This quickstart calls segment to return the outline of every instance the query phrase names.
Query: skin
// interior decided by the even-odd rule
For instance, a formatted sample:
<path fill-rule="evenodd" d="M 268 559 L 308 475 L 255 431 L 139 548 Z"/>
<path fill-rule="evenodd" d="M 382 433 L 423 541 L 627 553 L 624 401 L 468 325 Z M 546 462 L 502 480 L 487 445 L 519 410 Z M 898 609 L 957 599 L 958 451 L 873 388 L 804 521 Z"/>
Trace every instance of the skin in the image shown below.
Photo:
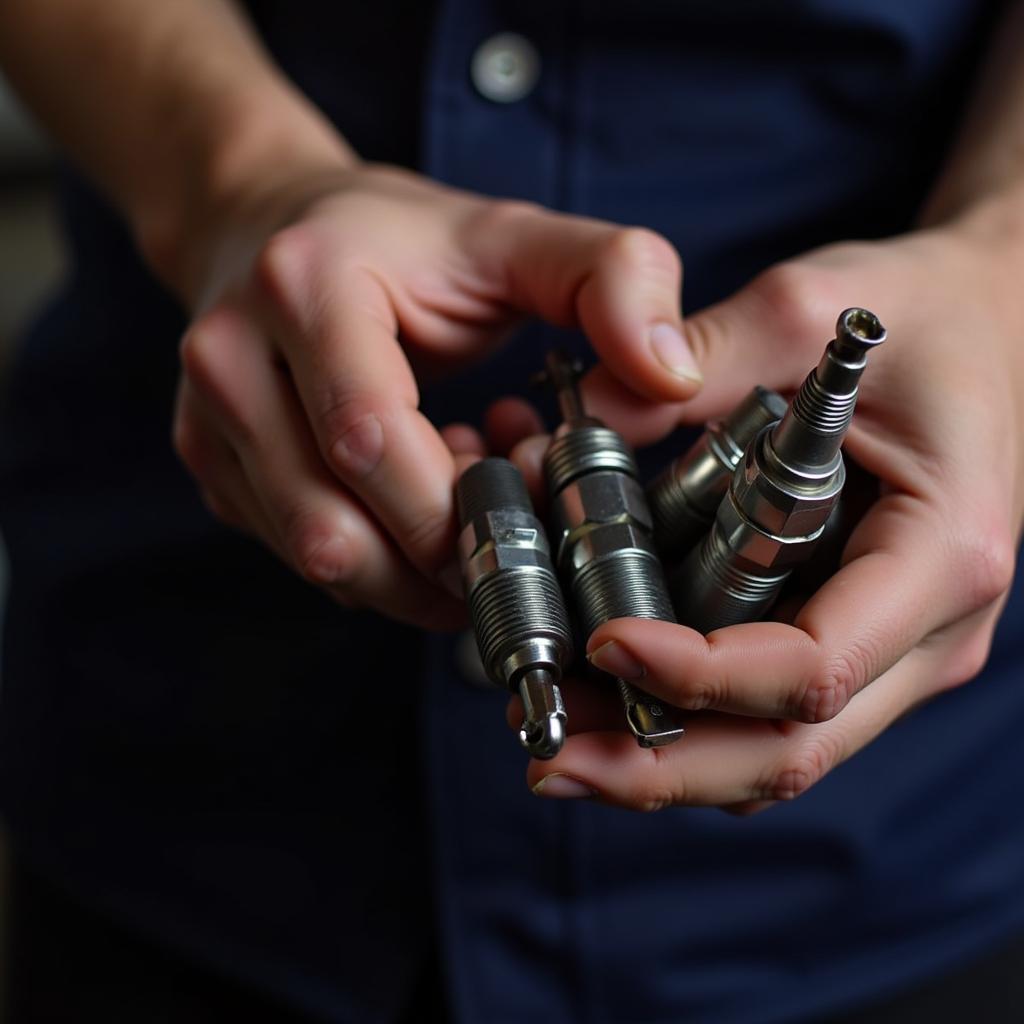
<path fill-rule="evenodd" d="M 846 453 L 881 481 L 881 495 L 858 524 L 843 553 L 841 569 L 797 611 L 791 623 L 760 621 L 702 634 L 667 622 L 619 619 L 597 629 L 586 646 L 592 664 L 635 681 L 667 702 L 692 711 L 683 741 L 659 750 L 641 750 L 621 729 L 621 712 L 612 699 L 571 681 L 565 694 L 572 736 L 556 759 L 529 765 L 528 782 L 542 796 L 596 795 L 610 804 L 646 810 L 677 804 L 723 806 L 746 812 L 799 795 L 915 705 L 975 676 L 986 661 L 994 626 L 1012 578 L 1016 543 L 1024 516 L 1024 401 L 1024 355 L 1018 341 L 1024 321 L 1012 281 L 1020 260 L 1001 262 L 994 238 L 979 225 L 964 224 L 874 244 L 852 243 L 826 248 L 768 271 L 736 296 L 688 320 L 687 329 L 708 376 L 704 392 L 684 409 L 687 423 L 726 412 L 755 381 L 793 392 L 820 355 L 835 311 L 866 296 L 889 330 L 890 341 L 872 356 Z M 620 423 L 612 396 L 598 414 Z M 953 292 L 972 296 L 970 303 L 948 303 Z M 728 372 L 729 365 L 745 367 L 742 380 Z"/>
<path fill-rule="evenodd" d="M 1019 285 L 1024 266 L 1024 72 L 1018 58 L 1024 35 L 1024 5 L 1016 4 L 999 30 L 958 143 L 923 212 L 920 230 L 882 242 L 836 244 L 772 267 L 728 300 L 686 319 L 685 331 L 707 381 L 699 396 L 682 407 L 640 405 L 605 375 L 591 381 L 590 406 L 639 445 L 665 434 L 665 420 L 695 424 L 729 411 L 754 382 L 792 393 L 819 358 L 839 308 L 866 303 L 889 329 L 889 342 L 873 354 L 844 451 L 879 481 L 879 495 L 846 544 L 840 570 L 784 622 L 744 623 L 703 636 L 683 626 L 633 619 L 609 621 L 589 638 L 587 656 L 598 667 L 633 678 L 653 694 L 692 712 L 684 740 L 661 750 L 642 750 L 621 730 L 617 703 L 570 680 L 564 688 L 572 735 L 556 759 L 529 764 L 527 781 L 538 796 L 593 799 L 645 812 L 675 805 L 714 806 L 745 815 L 797 797 L 914 707 L 976 677 L 987 660 L 995 626 L 1011 586 L 1024 518 L 1024 311 Z M 542 439 L 522 441 L 513 455 L 536 486 Z M 513 701 L 509 724 L 520 719 Z"/>
<path fill-rule="evenodd" d="M 418 412 L 418 381 L 490 351 L 524 315 L 586 330 L 602 362 L 584 384 L 592 409 L 639 445 L 732 408 L 753 382 L 792 391 L 819 356 L 840 308 L 865 303 L 885 321 L 892 340 L 872 359 L 847 452 L 882 482 L 882 493 L 845 548 L 843 569 L 785 623 L 757 623 L 702 636 L 682 627 L 634 620 L 610 622 L 591 637 L 588 650 L 598 665 L 624 653 L 639 669 L 644 687 L 695 713 L 684 742 L 659 751 L 641 751 L 621 728 L 619 708 L 570 683 L 565 691 L 574 733 L 557 759 L 528 766 L 528 782 L 544 797 L 592 796 L 629 809 L 711 804 L 745 812 L 798 795 L 913 706 L 979 672 L 1012 576 L 1024 509 L 1024 358 L 1019 280 L 1024 264 L 1024 76 L 1015 57 L 1024 38 L 1020 4 L 1010 13 L 964 133 L 916 233 L 883 242 L 834 245 L 771 269 L 729 300 L 681 321 L 679 256 L 655 233 L 450 190 L 408 172 L 365 164 L 272 65 L 234 6 L 217 0 L 9 0 L 0 7 L 0 60 L 24 97 L 120 208 L 150 266 L 193 313 L 185 339 L 173 442 L 216 516 L 262 540 L 298 572 L 346 604 L 368 605 L 396 618 L 436 628 L 462 620 L 453 556 L 452 488 L 460 468 L 489 447 L 501 451 L 538 429 L 535 414 L 517 402 L 492 409 L 484 439 L 466 424 L 439 431 Z M 514 450 L 524 469 L 535 471 L 543 441 L 530 437 Z"/>
<path fill-rule="evenodd" d="M 419 411 L 418 381 L 487 354 L 526 315 L 586 330 L 606 366 L 635 393 L 655 402 L 690 398 L 699 387 L 700 373 L 679 331 L 681 264 L 673 248 L 656 233 L 456 191 L 407 171 L 363 163 L 311 105 L 277 73 L 238 11 L 228 2 L 188 0 L 173 4 L 128 0 L 10 0 L 0 11 L 0 56 L 26 99 L 123 211 L 150 266 L 193 313 L 181 345 L 182 373 L 173 432 L 175 446 L 216 517 L 261 539 L 290 566 L 345 604 L 369 606 L 398 619 L 429 627 L 456 626 L 466 618 L 454 552 L 455 458 L 437 429 Z M 522 409 L 507 416 L 493 415 L 496 438 L 521 428 Z M 448 431 L 456 448 L 467 432 Z"/>

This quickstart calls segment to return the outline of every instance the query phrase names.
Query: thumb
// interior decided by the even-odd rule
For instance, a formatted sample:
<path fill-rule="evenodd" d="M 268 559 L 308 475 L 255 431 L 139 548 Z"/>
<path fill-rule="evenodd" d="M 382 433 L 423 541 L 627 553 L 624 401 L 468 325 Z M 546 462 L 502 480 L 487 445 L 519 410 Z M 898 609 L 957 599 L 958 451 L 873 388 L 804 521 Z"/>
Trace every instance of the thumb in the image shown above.
<path fill-rule="evenodd" d="M 828 268 L 795 262 L 780 264 L 764 272 L 732 296 L 685 319 L 684 332 L 706 379 L 701 392 L 681 409 L 683 422 L 696 423 L 724 414 L 737 405 L 756 383 L 781 392 L 793 392 L 817 363 L 834 332 L 836 314 L 854 303 L 858 296 L 843 295 L 845 289 L 837 274 Z"/>
<path fill-rule="evenodd" d="M 628 228 L 593 219 L 560 214 L 518 202 L 493 204 L 489 215 L 497 219 L 484 230 L 474 230 L 472 243 L 481 265 L 503 293 L 502 299 L 516 309 L 535 315 L 560 326 L 582 328 L 611 373 L 633 392 L 653 401 L 678 401 L 690 398 L 700 389 L 701 373 L 680 329 L 682 265 L 674 247 L 663 237 L 644 228 Z"/>

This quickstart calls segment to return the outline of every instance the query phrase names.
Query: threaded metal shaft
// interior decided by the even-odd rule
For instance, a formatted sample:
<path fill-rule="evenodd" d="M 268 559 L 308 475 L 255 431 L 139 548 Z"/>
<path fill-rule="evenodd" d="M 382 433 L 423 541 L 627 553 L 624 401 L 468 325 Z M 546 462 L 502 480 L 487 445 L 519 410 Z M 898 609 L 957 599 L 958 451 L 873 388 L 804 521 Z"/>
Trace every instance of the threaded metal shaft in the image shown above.
<path fill-rule="evenodd" d="M 483 662 L 489 673 L 503 685 L 508 685 L 501 675 L 501 667 L 515 650 L 541 639 L 548 639 L 571 650 L 571 634 L 568 618 L 557 581 L 553 573 L 534 567 L 523 568 L 491 573 L 481 578 L 471 592 L 469 600 L 471 618 Z"/>
<path fill-rule="evenodd" d="M 634 478 L 639 478 L 639 471 L 633 452 L 620 435 L 604 426 L 586 426 L 557 435 L 552 441 L 544 458 L 544 470 L 548 494 L 555 495 L 575 479 L 588 473 L 605 470 L 622 472 Z"/>
<path fill-rule="evenodd" d="M 620 551 L 585 565 L 573 578 L 572 587 L 585 635 L 589 637 L 601 624 L 615 618 L 630 617 L 657 619 L 674 622 L 675 616 L 661 564 L 653 553 L 633 549 Z"/>
<path fill-rule="evenodd" d="M 550 549 L 542 526 L 533 514 L 525 484 L 517 469 L 505 459 L 485 459 L 469 468 L 457 484 L 457 502 L 462 528 L 458 546 L 472 622 L 482 662 L 492 681 L 522 696 L 524 713 L 519 741 L 536 758 L 550 758 L 557 753 L 565 739 L 565 712 L 558 687 L 563 670 L 571 661 L 573 649 L 568 616 L 550 557 Z"/>
<path fill-rule="evenodd" d="M 787 408 L 786 401 L 774 391 L 758 386 L 723 420 L 709 422 L 703 434 L 684 455 L 674 460 L 647 488 L 657 546 L 664 558 L 673 559 L 686 554 L 703 536 L 713 521 L 717 508 L 728 487 L 733 473 L 748 446 L 762 429 L 782 418 Z"/>
<path fill-rule="evenodd" d="M 637 616 L 674 620 L 663 571 L 652 546 L 650 512 L 638 478 L 638 469 L 632 451 L 622 437 L 585 413 L 576 386 L 577 372 L 563 355 L 549 354 L 546 377 L 557 389 L 564 421 L 559 427 L 544 459 L 545 475 L 554 510 L 559 565 L 573 594 L 586 638 L 601 624 L 614 617 Z M 620 687 L 627 723 L 642 746 L 664 745 L 679 738 L 684 731 L 667 708 L 624 682 Z"/>
<path fill-rule="evenodd" d="M 886 339 L 886 331 L 876 317 L 866 309 L 852 308 L 844 311 L 838 319 L 835 338 L 827 347 L 817 367 L 808 375 L 783 418 L 771 433 L 771 445 L 780 461 L 798 472 L 825 469 L 837 463 L 841 446 L 852 419 L 858 396 L 858 383 L 867 363 L 867 353 Z"/>
<path fill-rule="evenodd" d="M 456 486 L 456 503 L 460 527 L 464 527 L 474 519 L 487 512 L 517 509 L 532 513 L 532 506 L 525 482 L 515 465 L 505 459 L 490 457 L 473 464 L 463 472 Z"/>
<path fill-rule="evenodd" d="M 672 575 L 671 588 L 680 622 L 705 634 L 727 626 L 759 619 L 771 608 L 790 574 L 790 570 L 775 573 L 754 571 L 755 567 L 744 568 L 739 565 L 717 522 L 703 542 Z"/>

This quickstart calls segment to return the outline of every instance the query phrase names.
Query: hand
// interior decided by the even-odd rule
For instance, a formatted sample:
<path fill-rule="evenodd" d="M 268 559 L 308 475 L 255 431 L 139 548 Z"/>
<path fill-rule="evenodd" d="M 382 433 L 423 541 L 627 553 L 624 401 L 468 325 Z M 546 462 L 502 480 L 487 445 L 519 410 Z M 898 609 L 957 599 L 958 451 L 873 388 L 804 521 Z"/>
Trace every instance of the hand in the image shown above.
<path fill-rule="evenodd" d="M 1024 316 L 1014 269 L 1021 261 L 995 238 L 947 227 L 880 243 L 835 245 L 769 270 L 732 298 L 689 319 L 684 328 L 707 378 L 701 394 L 683 407 L 642 407 L 603 372 L 589 383 L 593 412 L 641 441 L 657 435 L 676 417 L 694 423 L 728 411 L 755 382 L 792 393 L 823 352 L 839 309 L 866 304 L 887 325 L 890 341 L 871 356 L 845 453 L 880 480 L 880 497 L 855 529 L 843 553 L 841 569 L 787 622 L 764 622 L 732 626 L 705 636 L 683 626 L 625 618 L 604 624 L 590 639 L 587 654 L 594 664 L 692 712 L 685 739 L 661 750 L 641 750 L 624 730 L 616 703 L 571 680 L 565 688 L 571 736 L 556 759 L 529 764 L 528 782 L 539 795 L 596 797 L 611 804 L 647 810 L 674 805 L 715 805 L 745 813 L 800 794 L 916 705 L 977 675 L 986 660 L 995 624 L 1012 579 L 1024 508 Z M 521 462 L 536 456 L 535 441 L 518 451 Z"/>
<path fill-rule="evenodd" d="M 483 355 L 524 314 L 585 330 L 620 386 L 650 401 L 686 399 L 699 388 L 699 373 L 678 331 L 681 268 L 673 247 L 652 232 L 553 213 L 526 204 L 489 200 L 443 187 L 401 170 L 364 166 L 279 189 L 255 210 L 243 204 L 220 234 L 199 288 L 198 314 L 182 343 L 183 370 L 175 424 L 175 444 L 217 517 L 260 538 L 307 579 L 326 588 L 342 602 L 368 605 L 394 617 L 426 626 L 454 625 L 464 616 L 457 567 L 451 563 L 455 532 L 451 505 L 456 463 L 448 444 L 418 410 L 419 392 L 412 365 L 440 368 Z M 451 447 L 457 450 L 466 432 L 454 427 Z"/>

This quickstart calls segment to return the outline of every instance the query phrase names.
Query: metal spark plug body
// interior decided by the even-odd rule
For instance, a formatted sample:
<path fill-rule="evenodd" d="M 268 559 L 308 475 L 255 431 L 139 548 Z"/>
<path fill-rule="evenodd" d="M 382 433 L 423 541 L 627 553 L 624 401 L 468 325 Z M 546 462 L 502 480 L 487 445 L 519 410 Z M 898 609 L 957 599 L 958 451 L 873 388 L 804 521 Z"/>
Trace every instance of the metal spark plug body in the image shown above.
<path fill-rule="evenodd" d="M 551 759 L 561 748 L 565 738 L 566 716 L 559 687 L 563 671 L 572 661 L 573 649 L 568 616 L 551 558 L 545 531 L 534 515 L 525 483 L 516 467 L 505 459 L 487 458 L 469 467 L 457 483 L 456 498 L 461 531 L 458 546 L 466 596 L 481 659 L 489 678 L 499 686 L 521 695 L 525 715 L 519 735 L 521 744 L 536 758 Z"/>
<path fill-rule="evenodd" d="M 771 606 L 794 567 L 811 555 L 840 496 L 846 478 L 841 447 L 853 415 L 858 393 L 858 381 L 866 366 L 868 352 L 887 338 L 885 329 L 875 315 L 861 308 L 846 309 L 837 321 L 836 334 L 816 368 L 808 375 L 780 422 L 760 430 L 735 472 L 709 535 L 673 575 L 672 590 L 680 622 L 706 633 L 723 626 L 760 619 Z"/>
<path fill-rule="evenodd" d="M 671 561 L 683 557 L 704 537 L 714 520 L 717 509 L 728 489 L 730 480 L 748 445 L 763 428 L 782 419 L 787 407 L 785 400 L 774 391 L 758 386 L 724 419 L 709 421 L 703 434 L 685 454 L 675 459 L 646 489 L 653 520 L 655 541 L 662 556 Z"/>
<path fill-rule="evenodd" d="M 577 367 L 562 354 L 548 354 L 546 377 L 557 393 L 563 420 L 544 458 L 544 472 L 551 503 L 556 562 L 574 601 L 586 639 L 602 623 L 621 616 L 675 620 L 663 570 L 653 544 L 651 519 L 633 454 L 621 436 L 584 413 L 576 385 Z M 666 745 L 684 734 L 674 711 L 620 678 L 618 685 L 629 727 L 642 747 Z"/>

